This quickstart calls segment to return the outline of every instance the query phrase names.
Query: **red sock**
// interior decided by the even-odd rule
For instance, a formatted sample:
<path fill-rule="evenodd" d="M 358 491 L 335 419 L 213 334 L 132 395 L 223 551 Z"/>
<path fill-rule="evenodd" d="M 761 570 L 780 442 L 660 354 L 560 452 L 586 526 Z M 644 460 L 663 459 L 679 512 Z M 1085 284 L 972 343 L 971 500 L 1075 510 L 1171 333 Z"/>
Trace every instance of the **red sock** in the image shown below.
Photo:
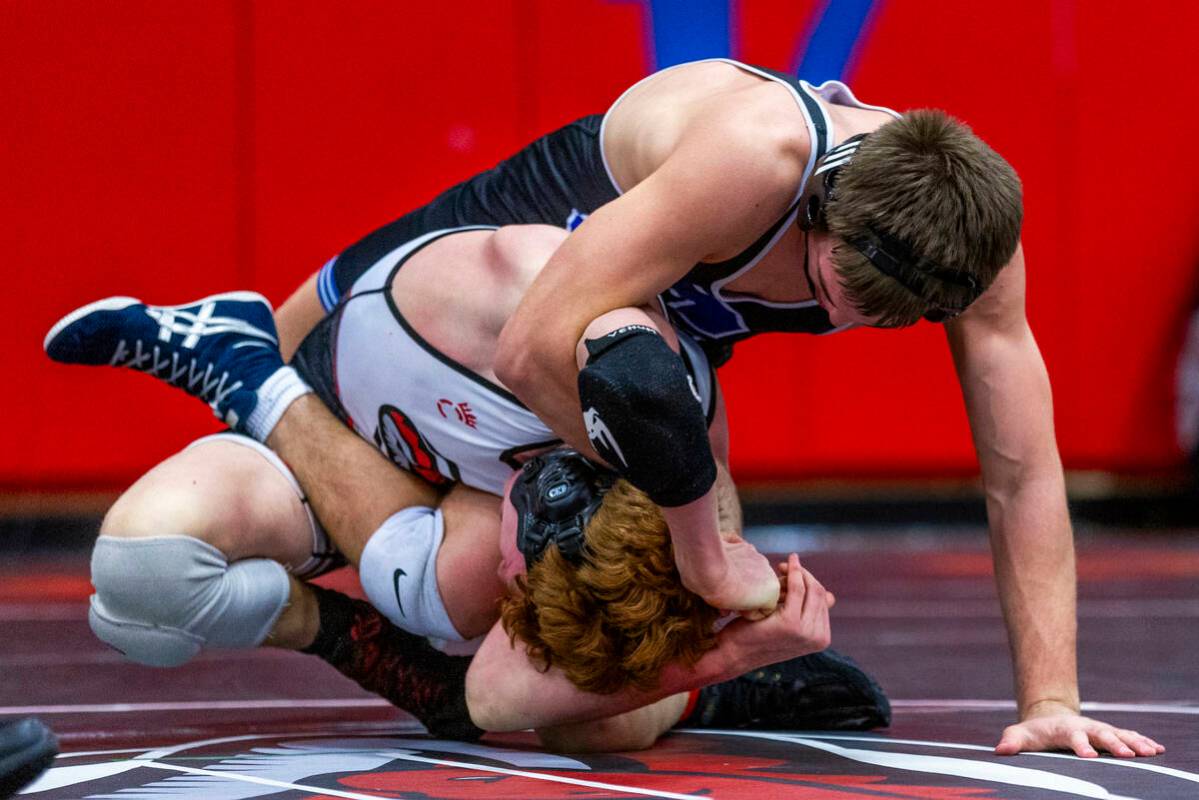
<path fill-rule="evenodd" d="M 465 675 L 471 659 L 466 656 L 449 656 L 435 649 L 422 637 L 408 633 L 395 626 L 369 604 L 322 587 L 312 586 L 317 596 L 320 613 L 320 626 L 315 641 L 303 651 L 317 655 L 362 687 L 381 696 L 416 717 L 436 737 L 475 741 L 485 733 L 471 722 L 465 699 Z"/>
<path fill-rule="evenodd" d="M 691 716 L 695 709 L 699 698 L 700 690 L 696 689 L 689 692 L 687 702 L 683 711 L 679 719 L 675 724 L 677 726 L 688 724 L 688 718 Z"/>

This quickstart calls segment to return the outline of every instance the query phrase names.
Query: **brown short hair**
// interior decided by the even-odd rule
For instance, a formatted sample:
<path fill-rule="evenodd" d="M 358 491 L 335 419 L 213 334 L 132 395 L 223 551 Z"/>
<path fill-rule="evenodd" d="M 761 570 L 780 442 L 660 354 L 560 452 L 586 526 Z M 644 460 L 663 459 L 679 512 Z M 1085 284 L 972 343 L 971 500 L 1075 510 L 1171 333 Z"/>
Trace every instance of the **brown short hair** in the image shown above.
<path fill-rule="evenodd" d="M 673 558 L 667 526 L 659 508 L 628 482 L 620 479 L 612 488 L 585 530 L 584 563 L 571 565 L 553 544 L 501 602 L 501 618 L 508 634 L 525 642 L 530 655 L 546 669 L 557 666 L 581 690 L 608 694 L 630 685 L 646 691 L 655 688 L 663 665 L 674 660 L 693 665 L 703 654 L 717 645 L 714 625 L 720 613 L 682 586 Z"/>
<path fill-rule="evenodd" d="M 905 242 L 921 260 L 934 262 L 946 269 L 970 273 L 985 289 L 1014 254 L 1019 241 L 1023 210 L 1020 180 L 1011 166 L 961 122 L 936 109 L 915 110 L 871 133 L 839 175 L 826 212 L 830 232 L 843 240 L 859 237 L 871 226 Z M 850 300 L 865 316 L 876 317 L 880 326 L 895 327 L 913 324 L 930 308 L 930 303 L 963 306 L 969 301 L 968 289 L 931 279 L 931 296 L 923 299 L 880 271 L 853 247 L 842 244 L 835 248 L 832 259 Z"/>

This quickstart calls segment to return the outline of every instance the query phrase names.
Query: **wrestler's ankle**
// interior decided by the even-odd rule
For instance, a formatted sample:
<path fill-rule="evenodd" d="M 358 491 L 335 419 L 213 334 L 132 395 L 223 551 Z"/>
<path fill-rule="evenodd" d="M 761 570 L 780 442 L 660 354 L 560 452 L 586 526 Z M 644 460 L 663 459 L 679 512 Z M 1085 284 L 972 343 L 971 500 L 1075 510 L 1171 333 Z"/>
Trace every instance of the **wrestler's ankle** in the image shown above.
<path fill-rule="evenodd" d="M 320 618 L 319 607 L 313 587 L 292 577 L 288 604 L 276 622 L 264 645 L 284 649 L 304 651 L 314 643 L 320 628 Z"/>
<path fill-rule="evenodd" d="M 292 366 L 282 366 L 271 375 L 257 391 L 257 401 L 252 412 L 244 423 L 245 431 L 255 439 L 266 444 L 274 449 L 274 435 L 290 409 L 297 401 L 309 396 L 315 397 L 312 390 Z"/>
<path fill-rule="evenodd" d="M 315 655 L 338 668 L 351 658 L 350 640 L 355 617 L 354 600 L 344 594 L 310 584 L 311 595 L 317 608 L 316 614 L 318 622 L 312 641 L 308 644 L 299 648 L 301 652 Z"/>

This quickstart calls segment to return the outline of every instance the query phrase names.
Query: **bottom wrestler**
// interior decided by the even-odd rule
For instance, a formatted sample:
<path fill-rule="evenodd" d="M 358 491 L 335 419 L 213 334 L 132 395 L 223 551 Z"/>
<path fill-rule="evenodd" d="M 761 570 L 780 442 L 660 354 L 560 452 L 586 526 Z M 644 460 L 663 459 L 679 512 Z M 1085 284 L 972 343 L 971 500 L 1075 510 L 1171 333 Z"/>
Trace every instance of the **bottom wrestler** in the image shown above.
<path fill-rule="evenodd" d="M 325 394 L 325 400 L 396 461 L 444 484 L 453 479 L 493 491 L 512 470 L 512 453 L 546 446 L 553 436 L 503 391 L 489 374 L 495 334 L 562 232 L 532 228 L 426 237 L 388 254 L 359 282 L 351 300 L 306 342 L 301 359 L 317 386 L 339 386 L 343 396 Z M 344 628 L 365 611 L 324 613 L 339 602 L 313 592 L 281 571 L 281 562 L 303 577 L 321 570 L 331 555 L 280 463 L 224 437 L 203 442 L 160 466 L 132 488 L 110 512 L 97 547 L 92 626 L 130 656 L 151 663 L 180 663 L 204 645 L 250 646 L 270 636 L 272 643 L 339 653 L 344 667 Z M 453 489 L 435 513 L 436 496 L 427 486 L 395 470 L 362 447 L 333 489 L 369 487 L 364 503 L 316 504 L 333 537 L 352 561 L 361 560 L 368 593 L 399 622 L 424 609 L 434 622 L 422 632 L 459 640 L 485 629 L 494 618 L 497 548 L 487 549 L 457 531 L 496 530 L 496 501 L 461 487 Z M 67 317 L 47 338 L 47 351 L 60 360 L 129 365 L 190 386 L 218 406 L 246 395 L 247 369 L 233 375 L 232 361 L 266 361 L 273 375 L 280 362 L 266 342 L 274 337 L 269 312 L 240 296 L 225 296 L 193 308 L 148 308 L 127 300 L 102 303 Z M 710 663 L 665 679 L 662 686 L 680 688 L 706 678 L 727 678 L 732 663 L 749 669 L 801 651 L 784 615 L 755 625 L 782 637 L 713 670 Z M 382 552 L 384 584 L 392 583 L 392 544 L 411 545 L 414 538 L 425 548 L 417 584 L 424 587 L 403 605 L 398 585 L 381 590 L 370 578 L 373 551 Z M 584 698 L 586 708 L 548 707 L 536 725 L 630 708 L 652 696 L 641 691 L 628 700 Z M 379 338 L 393 343 L 403 332 L 417 345 L 392 380 L 380 380 Z M 147 580 L 177 586 L 182 573 L 205 596 L 181 598 L 180 609 L 156 596 L 153 608 L 146 608 Z M 416 693 L 437 704 L 387 693 L 436 729 L 443 695 L 422 684 Z M 439 666 L 427 670 L 430 680 L 451 684 L 464 670 Z M 465 418 L 489 409 L 488 422 L 508 421 L 504 436 Z M 446 264 L 453 264 L 457 291 L 446 297 L 430 297 L 443 287 Z M 739 623 L 727 634 L 743 644 L 755 642 L 754 625 Z M 460 378 L 448 410 L 440 401 L 447 374 Z M 241 333 L 240 347 L 221 354 L 216 339 Z M 306 397 L 282 414 L 281 429 L 305 409 Z M 250 408 L 230 422 L 251 423 L 261 408 Z M 470 299 L 498 295 L 502 302 L 471 306 Z M 283 456 L 295 467 L 307 461 L 286 451 Z M 335 376 L 311 366 L 337 363 Z M 321 490 L 320 482 L 303 480 L 310 493 Z M 384 524 L 361 525 L 372 514 Z M 881 722 L 878 700 L 870 722 Z M 803 582 L 790 581 L 789 598 Z M 415 389 L 411 403 L 397 400 Z M 417 648 L 433 664 L 440 658 Z M 692 369 L 693 380 L 711 377 Z"/>

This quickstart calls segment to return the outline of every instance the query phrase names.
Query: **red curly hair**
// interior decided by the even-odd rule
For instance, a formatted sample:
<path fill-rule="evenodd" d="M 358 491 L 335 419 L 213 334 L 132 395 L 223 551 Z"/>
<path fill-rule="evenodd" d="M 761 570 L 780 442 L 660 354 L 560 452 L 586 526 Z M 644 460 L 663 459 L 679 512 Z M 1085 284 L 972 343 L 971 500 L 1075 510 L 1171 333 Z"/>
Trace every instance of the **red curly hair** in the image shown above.
<path fill-rule="evenodd" d="M 720 613 L 682 585 L 673 557 L 668 528 L 659 508 L 624 479 L 615 483 L 585 530 L 584 562 L 571 565 L 552 544 L 525 576 L 520 576 L 501 604 L 501 619 L 513 642 L 517 636 L 527 644 L 529 655 L 546 669 L 558 667 L 580 689 L 595 693 L 611 693 L 630 685 L 646 691 L 655 688 L 663 665 L 674 660 L 690 665 L 716 646 L 715 623 Z"/>

